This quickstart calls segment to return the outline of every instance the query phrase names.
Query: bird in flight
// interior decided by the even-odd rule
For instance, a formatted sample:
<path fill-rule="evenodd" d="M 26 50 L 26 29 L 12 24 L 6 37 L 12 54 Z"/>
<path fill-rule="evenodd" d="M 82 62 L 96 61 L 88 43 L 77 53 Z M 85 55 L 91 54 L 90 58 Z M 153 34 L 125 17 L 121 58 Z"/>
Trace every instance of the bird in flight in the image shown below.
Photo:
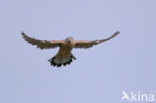
<path fill-rule="evenodd" d="M 45 49 L 52 49 L 58 47 L 59 47 L 59 51 L 58 52 L 53 58 L 49 59 L 50 64 L 53 66 L 59 67 L 69 65 L 72 61 L 76 59 L 76 58 L 71 52 L 73 48 L 81 48 L 85 49 L 93 47 L 93 46 L 104 42 L 109 40 L 113 38 L 121 32 L 118 31 L 116 32 L 111 36 L 105 39 L 97 40 L 90 41 L 82 40 L 77 41 L 72 38 L 73 37 L 68 37 L 64 40 L 55 40 L 49 41 L 45 40 L 41 40 L 33 38 L 32 38 L 28 36 L 23 32 L 21 33 L 24 39 L 29 43 L 33 45 L 35 45 L 38 47 L 36 48 Z"/>

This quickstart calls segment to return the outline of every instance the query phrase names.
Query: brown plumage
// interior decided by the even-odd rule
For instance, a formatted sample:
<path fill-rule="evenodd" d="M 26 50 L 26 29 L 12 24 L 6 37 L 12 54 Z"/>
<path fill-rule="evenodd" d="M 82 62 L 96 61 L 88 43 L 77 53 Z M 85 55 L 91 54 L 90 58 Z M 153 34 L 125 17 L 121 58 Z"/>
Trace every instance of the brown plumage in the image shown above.
<path fill-rule="evenodd" d="M 85 49 L 93 47 L 93 46 L 104 42 L 109 40 L 113 38 L 121 32 L 118 31 L 116 32 L 111 36 L 105 39 L 100 40 L 88 41 L 76 41 L 71 37 L 69 37 L 64 40 L 51 40 L 53 41 L 41 40 L 35 39 L 28 36 L 23 32 L 21 33 L 24 39 L 29 43 L 33 45 L 34 45 L 38 46 L 36 47 L 42 49 L 47 49 L 59 47 L 60 48 L 58 52 L 53 58 L 49 59 L 49 61 L 51 65 L 59 67 L 63 65 L 64 66 L 69 65 L 72 61 L 76 59 L 72 53 L 71 52 L 73 48 L 83 48 Z"/>

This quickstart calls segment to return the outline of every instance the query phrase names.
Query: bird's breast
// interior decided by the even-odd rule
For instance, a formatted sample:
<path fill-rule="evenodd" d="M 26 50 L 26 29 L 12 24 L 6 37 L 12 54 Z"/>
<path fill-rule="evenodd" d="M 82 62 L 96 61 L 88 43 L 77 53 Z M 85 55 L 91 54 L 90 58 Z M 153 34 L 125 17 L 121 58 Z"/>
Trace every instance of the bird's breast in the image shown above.
<path fill-rule="evenodd" d="M 65 58 L 69 56 L 74 46 L 74 44 L 65 44 L 61 46 L 59 51 L 58 54 L 61 58 Z"/>

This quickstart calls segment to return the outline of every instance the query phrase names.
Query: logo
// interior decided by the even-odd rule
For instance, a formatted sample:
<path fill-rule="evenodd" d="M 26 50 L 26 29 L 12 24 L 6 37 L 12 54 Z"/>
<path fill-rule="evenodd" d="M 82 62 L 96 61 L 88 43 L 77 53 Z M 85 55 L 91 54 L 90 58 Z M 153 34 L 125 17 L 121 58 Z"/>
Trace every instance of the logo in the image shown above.
<path fill-rule="evenodd" d="M 148 93 L 142 93 L 139 91 L 136 92 L 132 91 L 127 93 L 126 91 L 122 91 L 122 96 L 121 101 L 125 101 L 136 102 L 151 102 L 155 101 L 154 96 L 155 98 L 155 95 L 151 93 L 147 94 Z"/>

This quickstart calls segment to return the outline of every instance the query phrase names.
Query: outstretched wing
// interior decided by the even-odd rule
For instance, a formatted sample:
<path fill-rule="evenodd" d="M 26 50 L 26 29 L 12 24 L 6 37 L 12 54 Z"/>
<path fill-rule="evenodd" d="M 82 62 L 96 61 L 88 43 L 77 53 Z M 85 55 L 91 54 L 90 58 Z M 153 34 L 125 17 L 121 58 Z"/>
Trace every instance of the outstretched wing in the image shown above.
<path fill-rule="evenodd" d="M 75 49 L 76 48 L 84 48 L 84 49 L 92 47 L 95 45 L 102 43 L 109 40 L 113 38 L 121 32 L 118 31 L 116 32 L 111 36 L 105 39 L 100 40 L 88 41 L 76 41 Z"/>
<path fill-rule="evenodd" d="M 65 42 L 63 40 L 61 41 L 54 40 L 50 41 L 44 40 L 40 40 L 29 37 L 23 32 L 21 33 L 24 39 L 29 43 L 33 45 L 34 45 L 38 46 L 36 47 L 42 49 L 46 49 L 59 47 Z"/>

